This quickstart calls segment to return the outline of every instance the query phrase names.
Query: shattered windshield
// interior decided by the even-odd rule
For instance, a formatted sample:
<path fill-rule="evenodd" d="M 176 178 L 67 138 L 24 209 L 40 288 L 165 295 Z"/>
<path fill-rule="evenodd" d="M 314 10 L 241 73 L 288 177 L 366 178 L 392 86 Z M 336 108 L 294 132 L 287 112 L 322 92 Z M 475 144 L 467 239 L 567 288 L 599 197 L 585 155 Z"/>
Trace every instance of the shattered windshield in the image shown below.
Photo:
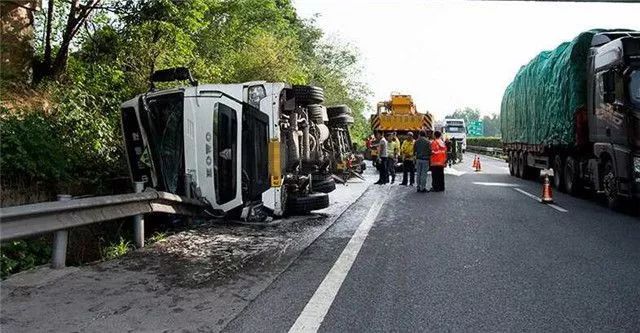
<path fill-rule="evenodd" d="M 184 173 L 183 168 L 183 155 L 184 151 L 183 142 L 183 96 L 181 92 L 176 94 L 164 95 L 147 99 L 148 111 L 148 121 L 147 132 L 151 146 L 151 152 L 159 182 L 159 186 L 164 190 L 169 192 L 178 194 L 179 187 L 181 187 L 181 175 Z"/>
<path fill-rule="evenodd" d="M 630 76 L 629 93 L 631 102 L 636 108 L 640 108 L 640 70 L 635 70 Z"/>

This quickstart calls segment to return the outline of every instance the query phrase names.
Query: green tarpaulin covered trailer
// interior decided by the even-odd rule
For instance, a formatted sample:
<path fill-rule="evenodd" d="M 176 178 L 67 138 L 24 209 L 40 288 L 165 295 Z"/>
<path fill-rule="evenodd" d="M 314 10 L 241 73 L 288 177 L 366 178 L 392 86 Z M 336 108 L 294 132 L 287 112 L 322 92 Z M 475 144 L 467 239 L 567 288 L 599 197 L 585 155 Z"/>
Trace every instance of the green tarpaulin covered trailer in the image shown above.
<path fill-rule="evenodd" d="M 593 35 L 601 30 L 592 30 L 581 34 L 572 41 L 563 43 L 553 50 L 542 52 L 519 70 L 513 81 L 506 89 L 503 98 L 501 108 L 501 130 L 504 143 L 521 143 L 533 145 L 547 145 L 551 144 L 574 145 L 574 112 L 581 106 L 586 105 L 587 94 L 586 69 L 589 49 Z"/>

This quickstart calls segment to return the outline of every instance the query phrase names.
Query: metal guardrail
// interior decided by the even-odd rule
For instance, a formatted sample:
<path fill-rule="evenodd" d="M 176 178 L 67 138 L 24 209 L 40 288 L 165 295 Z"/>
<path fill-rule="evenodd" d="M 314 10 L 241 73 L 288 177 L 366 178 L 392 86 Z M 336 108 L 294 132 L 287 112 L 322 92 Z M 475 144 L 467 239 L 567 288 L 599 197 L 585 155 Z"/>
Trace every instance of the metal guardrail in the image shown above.
<path fill-rule="evenodd" d="M 52 263 L 55 268 L 64 267 L 65 263 L 68 234 L 68 229 L 90 224 L 134 216 L 134 231 L 136 244 L 139 248 L 144 246 L 144 221 L 141 214 L 158 212 L 188 216 L 197 216 L 202 215 L 205 205 L 200 201 L 164 192 L 150 191 L 146 192 L 94 197 L 72 200 L 68 197 L 59 196 L 59 201 L 33 204 L 4 208 L 0 209 L 0 241 L 12 240 L 46 233 L 55 232 Z"/>
<path fill-rule="evenodd" d="M 482 154 L 490 155 L 491 156 L 499 156 L 503 155 L 503 150 L 502 148 L 492 147 L 472 146 L 467 145 L 467 151 L 474 152 Z"/>

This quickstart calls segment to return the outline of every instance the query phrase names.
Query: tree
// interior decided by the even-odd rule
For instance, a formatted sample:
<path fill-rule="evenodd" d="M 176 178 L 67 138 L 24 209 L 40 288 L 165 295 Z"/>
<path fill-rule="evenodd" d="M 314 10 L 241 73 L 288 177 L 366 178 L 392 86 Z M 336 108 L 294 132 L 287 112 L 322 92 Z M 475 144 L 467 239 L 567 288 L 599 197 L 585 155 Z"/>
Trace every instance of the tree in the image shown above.
<path fill-rule="evenodd" d="M 448 119 L 464 119 L 466 124 L 468 124 L 472 121 L 476 121 L 480 120 L 480 111 L 479 109 L 475 109 L 468 107 L 466 107 L 462 109 L 457 109 L 451 114 L 446 116 L 445 118 Z"/>
<path fill-rule="evenodd" d="M 34 78 L 36 82 L 46 78 L 56 78 L 65 71 L 69 55 L 69 50 L 79 30 L 87 21 L 94 10 L 99 8 L 101 0 L 86 0 L 84 3 L 79 0 L 48 0 L 44 26 L 43 53 L 42 59 L 34 66 Z M 64 22 L 64 28 L 62 28 L 62 22 Z M 54 47 L 56 52 L 54 57 Z"/>
<path fill-rule="evenodd" d="M 484 116 L 483 118 L 484 136 L 488 136 L 492 137 L 501 136 L 500 123 L 500 116 L 494 113 L 489 116 Z"/>

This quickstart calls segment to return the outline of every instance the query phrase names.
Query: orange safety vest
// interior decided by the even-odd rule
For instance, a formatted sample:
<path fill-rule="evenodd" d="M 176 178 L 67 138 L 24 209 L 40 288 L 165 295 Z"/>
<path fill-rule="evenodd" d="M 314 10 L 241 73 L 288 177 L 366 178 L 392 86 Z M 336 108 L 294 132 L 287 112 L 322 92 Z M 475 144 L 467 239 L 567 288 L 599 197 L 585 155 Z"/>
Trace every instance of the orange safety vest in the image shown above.
<path fill-rule="evenodd" d="M 442 140 L 438 139 L 431 140 L 431 155 L 430 162 L 432 166 L 446 166 L 446 153 L 447 149 L 445 144 Z"/>

